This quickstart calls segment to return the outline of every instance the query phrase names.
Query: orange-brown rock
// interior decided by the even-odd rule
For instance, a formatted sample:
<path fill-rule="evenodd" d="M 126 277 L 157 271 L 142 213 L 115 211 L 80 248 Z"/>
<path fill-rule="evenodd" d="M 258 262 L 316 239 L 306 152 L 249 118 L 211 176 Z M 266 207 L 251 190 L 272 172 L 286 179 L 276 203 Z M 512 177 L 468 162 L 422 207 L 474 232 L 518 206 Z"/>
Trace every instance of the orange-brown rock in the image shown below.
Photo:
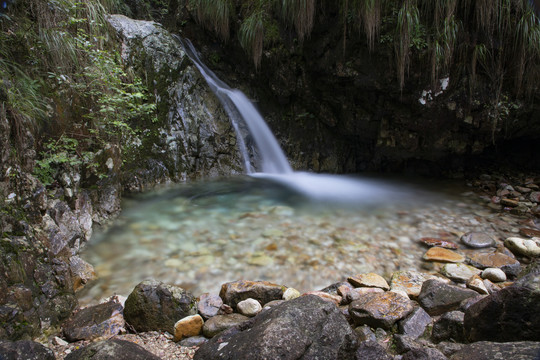
<path fill-rule="evenodd" d="M 362 298 L 351 303 L 349 307 L 349 312 L 356 325 L 367 325 L 376 328 L 390 329 L 394 323 L 408 315 L 413 309 L 413 302 L 403 296 L 393 292 L 385 292 L 383 293 L 372 293 L 364 295 Z"/>
<path fill-rule="evenodd" d="M 342 297 L 338 295 L 334 295 L 319 291 L 312 291 L 310 292 L 305 293 L 301 296 L 309 295 L 313 295 L 317 296 L 323 300 L 334 303 L 338 307 L 342 300 Z"/>
<path fill-rule="evenodd" d="M 204 323 L 203 319 L 200 315 L 196 314 L 196 315 L 189 316 L 182 319 L 175 323 L 174 341 L 179 341 L 186 337 L 190 337 L 195 336 L 201 334 Z"/>
<path fill-rule="evenodd" d="M 446 262 L 457 263 L 465 261 L 465 257 L 453 251 L 446 249 L 438 247 L 432 247 L 424 254 L 423 258 L 428 261 L 433 261 Z"/>
<path fill-rule="evenodd" d="M 385 279 L 379 275 L 374 273 L 369 273 L 365 274 L 361 274 L 350 277 L 347 279 L 349 283 L 356 287 L 369 287 L 380 288 L 385 290 L 389 290 L 389 286 Z"/>

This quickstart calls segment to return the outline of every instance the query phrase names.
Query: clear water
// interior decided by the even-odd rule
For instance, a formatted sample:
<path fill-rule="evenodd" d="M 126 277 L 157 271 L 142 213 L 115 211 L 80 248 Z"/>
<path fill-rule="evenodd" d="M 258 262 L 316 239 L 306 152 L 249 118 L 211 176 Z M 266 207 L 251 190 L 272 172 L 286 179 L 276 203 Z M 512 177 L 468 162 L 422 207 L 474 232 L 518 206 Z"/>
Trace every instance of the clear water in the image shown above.
<path fill-rule="evenodd" d="M 222 283 L 241 279 L 270 281 L 305 291 L 318 289 L 357 273 L 374 272 L 388 277 L 393 271 L 407 269 L 422 269 L 427 266 L 421 259 L 426 249 L 419 245 L 418 239 L 425 236 L 445 236 L 457 242 L 460 233 L 468 231 L 484 231 L 496 237 L 491 224 L 493 215 L 468 195 L 452 195 L 455 190 L 442 192 L 425 191 L 426 186 L 399 186 L 379 180 L 321 176 L 297 173 L 291 178 L 278 178 L 266 176 L 242 177 L 181 185 L 125 199 L 121 216 L 108 231 L 96 234 L 82 256 L 94 266 L 99 277 L 80 293 L 81 304 L 96 303 L 99 299 L 115 294 L 127 296 L 136 284 L 145 279 L 152 278 L 189 289 L 196 295 L 206 292 L 218 293 Z M 442 189 L 442 185 L 431 183 L 432 188 Z"/>

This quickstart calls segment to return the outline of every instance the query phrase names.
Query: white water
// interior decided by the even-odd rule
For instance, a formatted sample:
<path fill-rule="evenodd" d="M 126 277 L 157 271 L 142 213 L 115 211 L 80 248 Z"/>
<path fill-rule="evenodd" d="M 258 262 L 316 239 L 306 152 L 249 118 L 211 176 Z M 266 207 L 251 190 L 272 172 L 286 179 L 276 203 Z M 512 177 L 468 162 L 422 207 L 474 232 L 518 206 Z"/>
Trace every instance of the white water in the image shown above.
<path fill-rule="evenodd" d="M 177 38 L 182 43 L 188 56 L 192 59 L 212 90 L 221 101 L 236 131 L 239 145 L 239 149 L 244 159 L 246 172 L 252 176 L 271 180 L 286 186 L 295 191 L 314 200 L 348 203 L 362 202 L 367 203 L 403 197 L 404 192 L 395 186 L 372 181 L 343 176 L 318 174 L 303 172 L 294 172 L 278 142 L 262 117 L 250 100 L 239 90 L 231 88 L 217 77 L 200 59 L 190 40 Z M 251 166 L 249 153 L 241 128 L 244 124 L 246 126 L 257 147 L 256 152 L 260 158 L 260 166 Z M 253 169 L 261 168 L 262 172 L 257 172 Z"/>

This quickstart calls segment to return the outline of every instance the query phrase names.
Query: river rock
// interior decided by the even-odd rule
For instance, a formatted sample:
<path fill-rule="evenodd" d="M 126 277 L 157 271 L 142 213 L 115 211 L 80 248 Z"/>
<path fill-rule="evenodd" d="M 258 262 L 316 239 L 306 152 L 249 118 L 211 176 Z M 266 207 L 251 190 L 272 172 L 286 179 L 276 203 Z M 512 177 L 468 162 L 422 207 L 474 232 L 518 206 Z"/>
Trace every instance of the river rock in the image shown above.
<path fill-rule="evenodd" d="M 384 293 L 373 293 L 367 294 L 358 300 L 352 302 L 349 307 L 349 312 L 353 321 L 357 325 L 367 325 L 376 328 L 390 329 L 394 323 L 403 318 L 413 311 L 413 304 L 409 299 L 393 292 L 388 292 Z"/>
<path fill-rule="evenodd" d="M 174 333 L 174 326 L 177 321 L 187 316 L 195 314 L 197 308 L 196 299 L 187 291 L 177 286 L 168 285 L 154 280 L 145 280 L 136 286 L 125 302 L 124 316 L 127 323 L 131 325 L 136 331 L 166 331 L 172 334 Z"/>
<path fill-rule="evenodd" d="M 93 266 L 77 256 L 70 257 L 70 271 L 72 275 L 73 286 L 73 290 L 77 291 L 83 288 L 86 283 L 96 278 L 96 275 Z"/>
<path fill-rule="evenodd" d="M 284 291 L 283 296 L 283 300 L 287 301 L 290 300 L 294 299 L 300 296 L 301 295 L 299 291 L 293 288 L 288 288 Z"/>
<path fill-rule="evenodd" d="M 530 238 L 536 237 L 540 237 L 540 230 L 527 228 L 520 228 L 519 230 L 519 234 L 525 237 Z"/>
<path fill-rule="evenodd" d="M 122 305 L 114 301 L 111 301 L 97 305 L 92 306 L 79 310 L 66 321 L 63 326 L 63 331 L 66 339 L 72 342 L 80 340 L 93 340 L 99 338 L 109 338 L 117 334 L 124 329 L 124 324 L 123 309 Z"/>
<path fill-rule="evenodd" d="M 441 270 L 441 274 L 457 282 L 467 282 L 472 276 L 480 274 L 481 270 L 478 269 L 469 265 L 463 264 L 445 264 Z"/>
<path fill-rule="evenodd" d="M 413 349 L 406 353 L 402 356 L 401 360 L 447 360 L 446 356 L 436 349 L 432 348 L 426 348 L 419 348 Z"/>
<path fill-rule="evenodd" d="M 534 203 L 540 203 L 540 192 L 536 191 L 530 194 L 530 201 Z"/>
<path fill-rule="evenodd" d="M 366 294 L 371 293 L 384 293 L 384 290 L 380 288 L 355 288 L 351 290 L 346 294 L 344 303 L 348 304 L 361 298 Z"/>
<path fill-rule="evenodd" d="M 263 305 L 270 301 L 282 299 L 285 287 L 265 281 L 251 281 L 242 280 L 238 281 L 223 284 L 221 288 L 220 295 L 224 302 L 234 308 L 235 308 L 239 302 L 248 298 L 252 298 L 259 301 Z"/>
<path fill-rule="evenodd" d="M 65 357 L 65 360 L 116 360 L 160 360 L 161 358 L 146 350 L 138 344 L 128 341 L 115 339 L 97 342 L 86 346 L 72 352 Z"/>
<path fill-rule="evenodd" d="M 375 334 L 368 325 L 365 325 L 357 327 L 354 330 L 358 337 L 359 342 L 370 341 L 376 341 L 376 336 Z"/>
<path fill-rule="evenodd" d="M 215 316 L 207 320 L 204 324 L 203 329 L 203 333 L 205 337 L 211 338 L 225 330 L 241 324 L 249 320 L 249 317 L 236 313 L 231 313 L 233 314 L 219 315 Z"/>
<path fill-rule="evenodd" d="M 477 292 L 469 289 L 465 289 L 461 287 L 447 284 L 437 280 L 427 280 L 422 286 L 421 292 L 418 297 L 418 302 L 426 311 L 429 315 L 439 315 L 449 311 L 458 309 L 462 300 L 479 295 Z"/>
<path fill-rule="evenodd" d="M 498 343 L 496 342 L 481 341 L 466 345 L 460 350 L 453 354 L 450 358 L 450 360 L 486 360 L 501 359 L 524 360 L 535 360 L 539 359 L 540 353 L 540 342 L 527 341 Z"/>
<path fill-rule="evenodd" d="M 517 237 L 510 237 L 505 240 L 504 244 L 507 248 L 511 250 L 514 254 L 522 256 L 531 257 L 536 257 L 540 256 L 540 238 L 524 239 Z"/>
<path fill-rule="evenodd" d="M 54 352 L 41 344 L 30 340 L 8 341 L 0 340 L 0 359 L 5 360 L 55 360 Z"/>
<path fill-rule="evenodd" d="M 451 311 L 441 316 L 434 324 L 432 331 L 432 339 L 436 344 L 444 340 L 450 340 L 461 343 L 465 342 L 464 327 L 464 313 L 461 311 Z"/>
<path fill-rule="evenodd" d="M 428 250 L 423 256 L 424 260 L 430 261 L 449 262 L 456 263 L 465 261 L 465 257 L 451 250 L 443 248 L 437 247 L 433 247 Z"/>
<path fill-rule="evenodd" d="M 229 359 L 227 360 L 248 359 L 252 360 L 275 359 L 285 360 L 302 359 L 336 360 L 334 359 L 350 360 L 354 359 L 357 346 L 356 336 L 342 314 L 333 304 L 326 302 L 318 297 L 307 295 L 285 302 L 262 313 L 237 328 L 231 329 L 213 338 L 208 342 L 202 345 L 196 353 L 194 359 L 199 360 Z"/>
<path fill-rule="evenodd" d="M 198 314 L 195 315 L 187 316 L 175 323 L 174 328 L 175 328 L 174 335 L 174 341 L 179 341 L 186 337 L 190 337 L 195 336 L 201 334 L 204 322 L 203 318 Z"/>
<path fill-rule="evenodd" d="M 392 360 L 394 357 L 388 354 L 383 346 L 379 344 L 375 341 L 365 341 L 360 344 L 356 352 L 356 359 L 382 360 Z"/>
<path fill-rule="evenodd" d="M 507 278 L 505 272 L 498 268 L 486 268 L 486 269 L 482 271 L 481 278 L 489 280 L 493 282 L 502 282 L 506 281 Z"/>
<path fill-rule="evenodd" d="M 205 293 L 200 296 L 197 306 L 198 312 L 204 319 L 207 319 L 217 315 L 221 308 L 223 304 L 223 300 L 217 295 L 212 295 L 208 293 Z"/>
<path fill-rule="evenodd" d="M 469 279 L 466 284 L 468 288 L 469 288 L 481 294 L 489 294 L 490 292 L 487 288 L 482 279 L 479 275 L 475 275 Z"/>
<path fill-rule="evenodd" d="M 189 337 L 182 340 L 178 343 L 180 346 L 187 347 L 192 347 L 196 346 L 198 347 L 209 340 L 206 337 L 202 336 L 191 336 L 193 337 Z"/>
<path fill-rule="evenodd" d="M 449 249 L 456 250 L 458 249 L 458 245 L 453 242 L 446 240 L 438 238 L 426 237 L 420 238 L 420 242 L 430 247 L 439 247 Z"/>
<path fill-rule="evenodd" d="M 468 246 L 472 248 L 482 248 L 491 247 L 496 245 L 496 241 L 488 235 L 484 233 L 478 232 L 468 232 L 461 237 L 461 242 Z"/>
<path fill-rule="evenodd" d="M 337 306 L 339 306 L 342 301 L 342 297 L 338 295 L 335 295 L 320 291 L 312 291 L 304 294 L 302 295 L 304 296 L 309 295 L 313 295 L 318 297 L 325 301 L 335 304 Z"/>
<path fill-rule="evenodd" d="M 385 279 L 379 275 L 374 273 L 369 273 L 365 274 L 361 274 L 350 277 L 347 278 L 348 282 L 352 284 L 353 286 L 357 287 L 361 287 L 380 288 L 384 290 L 389 290 L 389 286 Z"/>
<path fill-rule="evenodd" d="M 392 291 L 397 290 L 405 291 L 409 297 L 414 298 L 418 297 L 420 293 L 422 285 L 426 280 L 431 279 L 441 279 L 429 274 L 419 272 L 415 271 L 399 271 L 392 274 L 390 285 Z"/>
<path fill-rule="evenodd" d="M 475 267 L 482 269 L 491 268 L 498 268 L 505 272 L 506 276 L 517 276 L 521 270 L 521 266 L 519 262 L 511 257 L 498 252 L 494 252 L 492 253 L 476 253 L 471 255 L 469 259 L 470 264 Z"/>
<path fill-rule="evenodd" d="M 425 331 L 427 326 L 431 324 L 432 320 L 430 316 L 425 310 L 420 307 L 416 307 L 411 314 L 410 314 L 404 319 L 399 322 L 399 330 L 401 334 L 416 339 L 422 335 Z"/>
<path fill-rule="evenodd" d="M 258 301 L 254 299 L 249 298 L 247 299 L 242 301 L 237 304 L 237 309 L 240 314 L 250 317 L 252 317 L 256 315 L 262 310 L 262 306 L 261 305 Z"/>

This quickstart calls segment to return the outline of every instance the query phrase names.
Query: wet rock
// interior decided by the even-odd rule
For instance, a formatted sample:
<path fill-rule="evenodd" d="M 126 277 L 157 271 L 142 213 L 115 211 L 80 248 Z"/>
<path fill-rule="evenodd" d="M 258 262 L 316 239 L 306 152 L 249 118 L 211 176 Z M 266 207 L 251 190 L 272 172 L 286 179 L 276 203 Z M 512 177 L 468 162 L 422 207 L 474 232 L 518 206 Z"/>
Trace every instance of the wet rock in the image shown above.
<path fill-rule="evenodd" d="M 475 267 L 482 269 L 491 268 L 498 268 L 505 272 L 506 276 L 517 276 L 521 270 L 521 266 L 519 261 L 501 253 L 496 252 L 492 253 L 482 253 L 472 254 L 469 259 L 470 264 Z"/>
<path fill-rule="evenodd" d="M 197 306 L 198 312 L 204 319 L 207 319 L 217 315 L 220 309 L 223 304 L 223 300 L 217 295 L 213 295 L 205 293 L 200 296 Z"/>
<path fill-rule="evenodd" d="M 42 344 L 29 340 L 21 340 L 13 342 L 0 340 L 0 359 L 5 360 L 56 360 L 53 352 Z"/>
<path fill-rule="evenodd" d="M 187 347 L 201 346 L 201 345 L 209 340 L 206 337 L 202 336 L 191 336 L 193 337 L 186 338 L 180 341 L 179 344 L 180 346 Z"/>
<path fill-rule="evenodd" d="M 220 333 L 228 329 L 241 324 L 249 320 L 247 316 L 235 313 L 231 313 L 233 314 L 219 315 L 215 316 L 207 320 L 204 324 L 203 329 L 203 333 L 205 337 L 211 338 Z"/>
<path fill-rule="evenodd" d="M 467 282 L 472 276 L 480 274 L 481 270 L 471 266 L 464 264 L 445 264 L 441 270 L 441 274 L 457 282 Z"/>
<path fill-rule="evenodd" d="M 99 338 L 108 338 L 118 334 L 124 327 L 124 319 L 122 313 L 123 309 L 122 305 L 114 301 L 88 307 L 78 311 L 67 320 L 63 326 L 63 331 L 67 340 L 72 342 L 80 340 L 93 340 Z"/>
<path fill-rule="evenodd" d="M 452 310 L 458 309 L 462 301 L 468 298 L 473 297 L 478 295 L 478 293 L 472 290 L 462 288 L 457 286 L 446 284 L 437 280 L 427 280 L 422 286 L 421 292 L 418 297 L 418 302 L 426 311 L 429 315 L 439 315 Z"/>
<path fill-rule="evenodd" d="M 437 346 L 437 349 L 446 356 L 449 357 L 453 355 L 455 353 L 461 350 L 465 345 L 459 343 L 443 341 L 444 342 L 440 342 Z"/>
<path fill-rule="evenodd" d="M 146 280 L 137 285 L 128 297 L 125 303 L 124 315 L 125 321 L 138 331 L 167 331 L 172 334 L 174 331 L 174 324 L 179 320 L 185 317 L 196 313 L 197 306 L 195 298 L 188 292 L 179 287 L 165 284 L 154 280 Z"/>
<path fill-rule="evenodd" d="M 424 254 L 423 258 L 428 261 L 450 262 L 455 263 L 461 262 L 465 261 L 465 257 L 451 250 L 446 249 L 438 247 L 432 247 Z"/>
<path fill-rule="evenodd" d="M 444 340 L 449 340 L 461 343 L 465 342 L 464 325 L 464 313 L 460 311 L 451 311 L 441 316 L 435 323 L 433 327 L 432 334 L 432 339 L 436 344 Z"/>
<path fill-rule="evenodd" d="M 504 244 L 507 248 L 511 250 L 514 254 L 522 256 L 531 257 L 536 257 L 540 256 L 540 238 L 526 239 L 515 237 L 510 237 L 505 240 Z"/>
<path fill-rule="evenodd" d="M 252 281 L 240 280 L 242 281 L 231 282 L 223 284 L 221 288 L 220 295 L 225 304 L 229 305 L 235 309 L 239 302 L 248 298 L 252 298 L 259 301 L 263 305 L 270 301 L 282 299 L 285 287 L 265 281 Z"/>
<path fill-rule="evenodd" d="M 525 341 L 515 342 L 508 342 L 502 343 L 483 341 L 481 341 L 466 345 L 460 350 L 453 354 L 450 358 L 452 360 L 486 360 L 501 359 L 524 360 L 535 360 L 539 358 L 540 354 L 540 342 Z"/>
<path fill-rule="evenodd" d="M 283 296 L 283 300 L 287 300 L 286 301 L 294 299 L 300 296 L 301 295 L 299 291 L 293 288 L 288 288 L 284 291 Z"/>
<path fill-rule="evenodd" d="M 447 360 L 446 356 L 436 349 L 432 348 L 417 348 L 411 350 L 403 355 L 401 359 L 404 360 Z"/>
<path fill-rule="evenodd" d="M 485 340 L 506 342 L 510 341 L 533 340 L 538 340 L 540 333 L 540 266 L 536 262 L 530 272 L 518 280 L 514 284 L 488 296 L 469 307 L 465 313 L 465 333 L 469 341 L 481 341 Z"/>
<path fill-rule="evenodd" d="M 174 341 L 179 341 L 183 339 L 183 338 L 195 336 L 201 334 L 204 322 L 203 318 L 198 314 L 194 315 L 188 316 L 180 320 L 175 323 L 174 328 L 175 329 L 174 334 Z"/>
<path fill-rule="evenodd" d="M 262 307 L 258 301 L 254 299 L 249 298 L 247 299 L 242 301 L 237 304 L 237 309 L 240 314 L 250 317 L 252 317 L 258 314 L 262 309 Z"/>
<path fill-rule="evenodd" d="M 389 355 L 386 351 L 384 347 L 379 344 L 375 341 L 365 341 L 360 344 L 356 352 L 356 358 L 354 359 L 360 360 L 364 359 L 375 360 L 392 360 L 393 356 Z"/>
<path fill-rule="evenodd" d="M 401 334 L 411 337 L 412 339 L 416 339 L 422 335 L 425 331 L 427 326 L 431 324 L 432 319 L 426 311 L 420 307 L 416 307 L 411 314 L 404 319 L 399 322 L 399 330 Z"/>
<path fill-rule="evenodd" d="M 497 268 L 487 268 L 482 272 L 481 277 L 484 279 L 491 280 L 489 281 L 496 282 L 503 282 L 507 280 L 506 275 L 501 269 Z"/>
<path fill-rule="evenodd" d="M 491 247 L 496 245 L 496 241 L 488 235 L 484 233 L 476 232 L 468 232 L 461 237 L 460 241 L 469 247 L 474 248 L 482 248 Z"/>
<path fill-rule="evenodd" d="M 353 360 L 357 346 L 356 336 L 343 316 L 335 306 L 315 296 L 303 296 L 267 310 L 243 325 L 225 332 L 202 345 L 196 353 L 194 359 L 199 360 L 228 359 L 232 360 L 241 359 L 259 360 L 266 359 L 279 359 L 283 360 L 308 359 L 332 360 L 336 359 Z"/>
<path fill-rule="evenodd" d="M 491 293 L 488 290 L 481 277 L 477 275 L 472 276 L 467 282 L 467 287 L 481 294 L 487 294 Z"/>
<path fill-rule="evenodd" d="M 304 294 L 303 295 L 303 296 L 308 295 L 313 295 L 318 297 L 325 301 L 335 304 L 338 307 L 342 300 L 342 297 L 338 295 L 334 295 L 330 294 L 320 291 L 312 291 Z"/>
<path fill-rule="evenodd" d="M 415 271 L 399 271 L 392 274 L 390 285 L 392 290 L 399 290 L 404 291 L 413 299 L 417 297 L 420 293 L 423 284 L 426 280 L 431 279 L 441 279 L 432 275 Z"/>
<path fill-rule="evenodd" d="M 366 274 L 361 274 L 350 277 L 347 278 L 348 282 L 352 284 L 355 287 L 361 287 L 380 288 L 384 290 L 389 290 L 389 286 L 385 279 L 378 275 L 374 273 L 368 273 Z"/>
<path fill-rule="evenodd" d="M 448 249 L 457 250 L 458 249 L 458 245 L 450 241 L 438 238 L 427 237 L 423 237 L 419 241 L 426 245 L 432 247 L 439 247 Z"/>
<path fill-rule="evenodd" d="M 352 302 L 349 307 L 350 316 L 356 325 L 367 325 L 376 328 L 390 329 L 394 323 L 411 313 L 413 309 L 413 304 L 409 299 L 392 292 L 384 293 L 372 293 L 364 295 L 361 299 Z"/>
<path fill-rule="evenodd" d="M 65 360 L 108 360 L 112 359 L 119 360 L 160 360 L 160 357 L 157 356 L 146 350 L 141 346 L 129 341 L 114 339 L 97 342 L 72 352 L 65 357 Z"/>

